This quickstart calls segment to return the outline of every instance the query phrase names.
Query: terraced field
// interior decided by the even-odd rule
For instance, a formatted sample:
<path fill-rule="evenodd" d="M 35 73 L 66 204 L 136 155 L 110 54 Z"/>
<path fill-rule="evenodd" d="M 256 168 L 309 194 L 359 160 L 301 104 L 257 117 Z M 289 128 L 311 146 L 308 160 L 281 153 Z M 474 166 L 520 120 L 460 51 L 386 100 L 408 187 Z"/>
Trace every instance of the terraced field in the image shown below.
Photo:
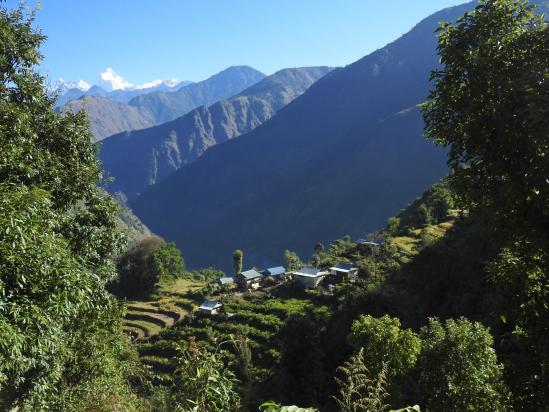
<path fill-rule="evenodd" d="M 170 327 L 191 312 L 196 304 L 188 295 L 203 287 L 205 282 L 183 279 L 178 279 L 172 283 L 161 283 L 156 292 L 149 301 L 130 301 L 126 303 L 126 313 L 124 323 L 124 330 L 131 336 L 134 341 L 144 341 L 156 335 L 162 330 Z"/>
<path fill-rule="evenodd" d="M 185 319 L 171 328 L 162 330 L 157 336 L 139 344 L 139 351 L 142 361 L 151 366 L 153 370 L 160 379 L 166 379 L 175 366 L 172 359 L 177 353 L 178 344 L 185 341 L 191 336 L 211 349 L 215 349 L 216 344 L 227 341 L 236 335 L 243 335 L 247 337 L 249 346 L 252 351 L 254 362 L 257 368 L 255 373 L 266 374 L 279 359 L 280 342 L 278 338 L 278 334 L 285 324 L 289 316 L 307 311 L 320 309 L 305 299 L 266 299 L 249 295 L 247 298 L 237 297 L 231 297 L 225 300 L 225 311 L 234 314 L 230 317 L 220 316 L 213 317 L 194 315 Z"/>
<path fill-rule="evenodd" d="M 453 227 L 454 223 L 454 219 L 453 218 L 449 220 L 435 225 L 429 225 L 422 229 L 416 229 L 411 231 L 408 236 L 398 236 L 393 238 L 393 241 L 399 249 L 404 251 L 409 255 L 416 255 L 418 252 L 418 247 L 422 241 L 422 235 L 427 236 L 433 239 L 438 239 L 444 236 L 447 231 Z"/>

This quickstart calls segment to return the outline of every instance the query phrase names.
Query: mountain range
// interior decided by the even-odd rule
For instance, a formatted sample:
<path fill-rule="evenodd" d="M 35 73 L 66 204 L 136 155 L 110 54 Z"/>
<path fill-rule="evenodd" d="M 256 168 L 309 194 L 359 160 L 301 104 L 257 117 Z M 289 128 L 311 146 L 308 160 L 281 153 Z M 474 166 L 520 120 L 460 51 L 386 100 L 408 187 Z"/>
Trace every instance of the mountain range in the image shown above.
<path fill-rule="evenodd" d="M 107 137 L 126 130 L 133 130 L 148 127 L 174 119 L 201 105 L 207 105 L 238 93 L 262 79 L 266 75 L 247 66 L 233 66 L 201 82 L 184 85 L 176 90 L 166 90 L 166 84 L 157 84 L 153 87 L 145 88 L 124 88 L 124 80 L 114 79 L 112 87 L 119 87 L 109 92 L 96 85 L 84 92 L 78 89 L 70 89 L 64 96 L 68 99 L 59 110 L 86 110 L 88 114 L 95 141 L 99 141 Z M 81 95 L 77 98 L 67 97 L 75 90 Z M 58 105 L 62 102 L 58 98 Z"/>
<path fill-rule="evenodd" d="M 179 81 L 175 79 L 161 80 L 155 80 L 139 85 L 132 84 L 126 80 L 111 68 L 108 68 L 101 72 L 95 85 L 91 86 L 83 80 L 73 81 L 66 81 L 63 79 L 59 79 L 56 85 L 51 88 L 51 93 L 57 95 L 57 107 L 61 107 L 73 100 L 86 96 L 94 96 L 105 97 L 113 101 L 126 103 L 133 98 L 142 94 L 158 91 L 163 92 L 168 92 L 175 91 L 193 82 L 187 81 Z"/>
<path fill-rule="evenodd" d="M 121 133 L 107 138 L 102 142 L 100 155 L 106 174 L 115 178 L 109 188 L 111 192 L 122 193 L 131 201 L 149 185 L 159 182 L 184 165 L 197 159 L 210 147 L 249 132 L 272 117 L 276 112 L 307 90 L 312 84 L 331 70 L 327 67 L 310 67 L 307 68 L 284 69 L 264 78 L 256 84 L 228 99 L 219 101 L 209 106 L 202 106 L 177 119 L 151 128 Z M 136 121 L 143 118 L 137 116 Z"/>
<path fill-rule="evenodd" d="M 170 241 L 176 241 L 190 267 L 217 266 L 226 270 L 231 268 L 231 252 L 239 247 L 245 253 L 245 266 L 281 264 L 284 248 L 292 249 L 305 259 L 311 254 L 310 245 L 318 241 L 326 242 L 343 235 L 360 236 L 385 226 L 387 219 L 447 173 L 444 151 L 423 138 L 423 123 L 418 104 L 426 100 L 430 86 L 429 75 L 439 65 L 434 32 L 440 21 L 454 21 L 472 8 L 474 2 L 444 10 L 425 19 L 398 40 L 344 68 L 331 71 L 266 122 L 249 133 L 208 149 L 199 159 L 181 168 L 159 184 L 150 187 L 132 203 L 133 210 L 151 230 Z"/>

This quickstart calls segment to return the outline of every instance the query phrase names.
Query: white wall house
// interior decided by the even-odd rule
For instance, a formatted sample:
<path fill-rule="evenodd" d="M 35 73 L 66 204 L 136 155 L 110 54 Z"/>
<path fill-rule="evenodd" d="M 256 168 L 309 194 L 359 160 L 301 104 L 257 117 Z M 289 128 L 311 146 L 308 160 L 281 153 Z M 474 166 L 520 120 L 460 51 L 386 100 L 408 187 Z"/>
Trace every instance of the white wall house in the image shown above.
<path fill-rule="evenodd" d="M 211 315 L 215 315 L 218 314 L 223 305 L 220 303 L 216 301 L 205 300 L 201 305 L 199 308 L 200 313 Z"/>
<path fill-rule="evenodd" d="M 329 272 L 320 270 L 320 269 L 309 267 L 305 267 L 297 271 L 292 272 L 294 279 L 299 283 L 306 289 L 312 289 L 316 288 L 319 284 Z"/>
<path fill-rule="evenodd" d="M 358 276 L 358 268 L 354 267 L 350 264 L 346 263 L 340 263 L 335 266 L 330 268 L 331 275 L 333 276 L 336 281 L 340 281 L 353 279 Z"/>

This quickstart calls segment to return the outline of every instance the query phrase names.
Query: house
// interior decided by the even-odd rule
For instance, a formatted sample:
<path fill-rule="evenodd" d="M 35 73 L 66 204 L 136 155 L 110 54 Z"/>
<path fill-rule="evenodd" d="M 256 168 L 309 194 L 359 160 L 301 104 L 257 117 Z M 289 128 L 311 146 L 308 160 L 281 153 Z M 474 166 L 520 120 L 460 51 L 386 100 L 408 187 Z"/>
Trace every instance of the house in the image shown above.
<path fill-rule="evenodd" d="M 373 241 L 369 241 L 364 239 L 356 239 L 354 243 L 361 249 L 364 251 L 368 252 L 373 253 L 373 251 L 381 246 L 385 243 L 385 239 L 377 239 Z"/>
<path fill-rule="evenodd" d="M 319 284 L 329 272 L 320 270 L 320 269 L 309 267 L 305 267 L 292 273 L 294 279 L 299 283 L 306 289 L 312 289 L 316 288 Z"/>
<path fill-rule="evenodd" d="M 201 305 L 199 308 L 200 313 L 211 315 L 215 315 L 218 314 L 223 305 L 220 303 L 216 301 L 205 300 Z"/>
<path fill-rule="evenodd" d="M 253 269 L 246 271 L 242 272 L 236 277 L 236 281 L 241 289 L 255 289 L 259 288 L 261 279 L 262 279 L 263 275 Z"/>
<path fill-rule="evenodd" d="M 233 286 L 235 282 L 235 279 L 232 277 L 222 277 L 217 280 L 217 282 L 220 286 L 224 286 L 229 287 Z"/>
<path fill-rule="evenodd" d="M 331 276 L 335 282 L 338 282 L 350 280 L 354 280 L 358 275 L 358 268 L 354 267 L 350 264 L 346 263 L 340 263 L 330 268 Z"/>
<path fill-rule="evenodd" d="M 286 276 L 286 271 L 284 267 L 280 266 L 277 267 L 269 268 L 261 272 L 264 276 L 268 277 L 268 276 L 272 277 L 276 279 L 284 279 Z"/>
<path fill-rule="evenodd" d="M 354 243 L 359 246 L 364 246 L 377 247 L 382 245 L 382 243 L 378 241 L 368 241 L 364 239 L 356 239 Z"/>

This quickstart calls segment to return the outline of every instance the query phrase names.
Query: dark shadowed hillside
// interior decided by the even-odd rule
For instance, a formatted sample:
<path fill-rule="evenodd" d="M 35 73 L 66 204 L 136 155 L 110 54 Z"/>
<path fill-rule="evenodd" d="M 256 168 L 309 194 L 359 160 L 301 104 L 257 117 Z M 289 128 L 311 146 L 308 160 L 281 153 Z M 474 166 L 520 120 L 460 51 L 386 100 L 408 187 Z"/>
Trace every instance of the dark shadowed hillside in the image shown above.
<path fill-rule="evenodd" d="M 226 269 L 230 264 L 230 253 L 237 248 L 244 249 L 248 266 L 280 263 L 284 248 L 294 249 L 305 258 L 309 255 L 311 242 L 328 240 L 348 233 L 355 237 L 382 227 L 388 218 L 446 173 L 445 154 L 422 137 L 423 122 L 416 106 L 427 98 L 430 71 L 437 66 L 435 30 L 439 21 L 456 19 L 472 6 L 464 5 L 447 9 L 427 18 L 398 40 L 345 68 L 332 71 L 265 124 L 238 139 L 212 148 L 197 161 L 181 169 L 162 183 L 150 189 L 133 203 L 135 212 L 154 231 L 169 240 L 175 240 L 192 266 L 218 265 Z"/>
<path fill-rule="evenodd" d="M 265 78 L 258 83 L 232 98 L 220 101 L 210 106 L 200 107 L 173 121 L 151 128 L 118 134 L 105 139 L 102 144 L 100 157 L 107 173 L 116 179 L 109 187 L 110 192 L 122 192 L 131 201 L 149 185 L 160 181 L 187 163 L 196 160 L 205 150 L 214 145 L 249 132 L 273 116 L 276 112 L 301 94 L 317 80 L 329 72 L 330 68 L 326 67 L 307 68 L 285 69 Z"/>

